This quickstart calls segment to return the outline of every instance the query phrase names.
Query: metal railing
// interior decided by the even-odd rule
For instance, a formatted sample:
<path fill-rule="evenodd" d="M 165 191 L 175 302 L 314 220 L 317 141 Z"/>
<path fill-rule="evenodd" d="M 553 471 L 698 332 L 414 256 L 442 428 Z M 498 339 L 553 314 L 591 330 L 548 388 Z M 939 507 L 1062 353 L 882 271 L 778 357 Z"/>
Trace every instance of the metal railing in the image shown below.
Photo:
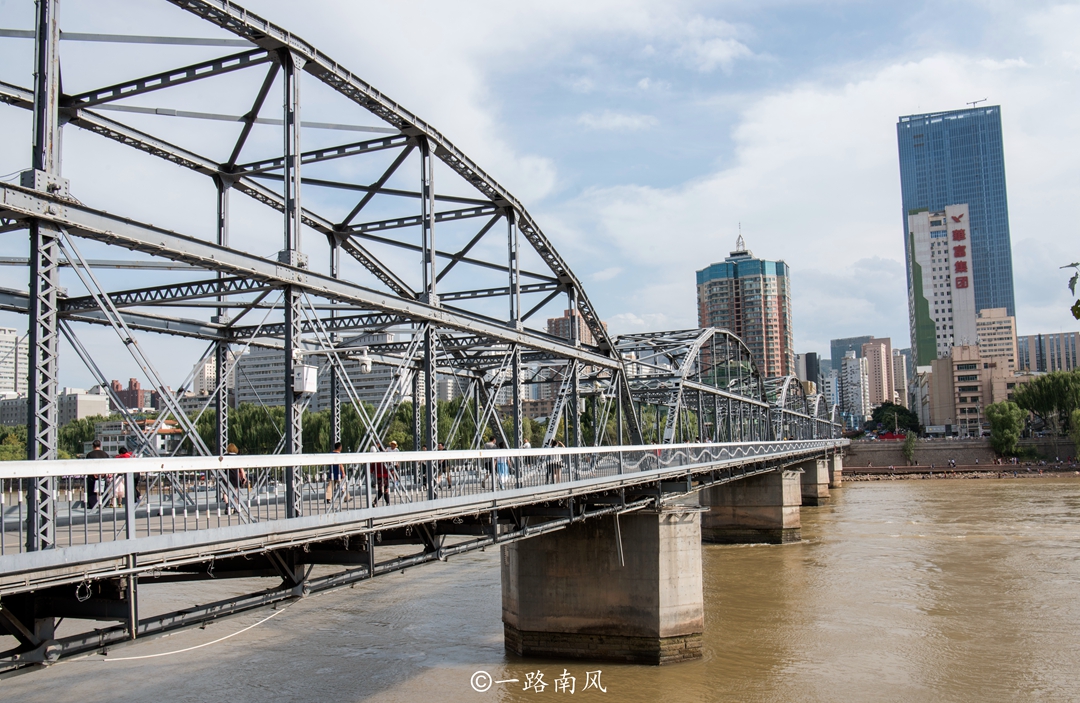
<path fill-rule="evenodd" d="M 53 547 L 60 548 L 341 512 L 358 521 L 391 514 L 402 516 L 470 506 L 537 502 L 716 468 L 749 460 L 824 451 L 847 441 L 824 440 L 508 450 L 504 449 L 336 454 L 153 458 L 8 462 L 0 466 L 0 512 L 3 516 L 0 556 L 25 553 L 27 528 L 35 523 L 27 508 L 26 492 L 38 486 L 37 479 L 50 478 L 53 501 L 52 529 Z M 290 502 L 287 489 L 289 471 L 297 500 Z M 290 516 L 289 504 L 299 505 L 300 515 Z"/>

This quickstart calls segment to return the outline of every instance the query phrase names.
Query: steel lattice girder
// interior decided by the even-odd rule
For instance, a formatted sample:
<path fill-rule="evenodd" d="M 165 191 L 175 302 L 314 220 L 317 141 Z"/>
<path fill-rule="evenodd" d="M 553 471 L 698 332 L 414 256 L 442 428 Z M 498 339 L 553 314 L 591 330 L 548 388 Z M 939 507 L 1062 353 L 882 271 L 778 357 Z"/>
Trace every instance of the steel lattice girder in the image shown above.
<path fill-rule="evenodd" d="M 586 364 L 604 367 L 617 367 L 620 361 L 604 354 L 554 341 L 550 337 L 517 330 L 424 303 L 394 297 L 318 273 L 280 263 L 100 211 L 54 196 L 7 184 L 0 185 L 0 212 L 6 215 L 39 218 L 67 228 L 73 235 L 198 266 L 203 269 L 246 277 L 278 287 L 292 285 L 313 295 L 346 303 L 351 303 L 452 329 L 481 334 L 491 339 L 521 345 L 527 348 L 550 351 L 561 357 L 578 359 Z"/>
<path fill-rule="evenodd" d="M 222 0 L 169 0 L 174 4 L 267 50 L 286 49 L 302 59 L 305 71 L 407 135 L 425 137 L 431 144 L 434 155 L 471 184 L 495 205 L 501 207 L 512 206 L 516 212 L 520 231 L 561 282 L 569 284 L 577 291 L 579 312 L 603 351 L 610 351 L 612 343 L 580 282 L 519 201 L 435 129 L 391 100 L 304 40 L 233 3 Z"/>

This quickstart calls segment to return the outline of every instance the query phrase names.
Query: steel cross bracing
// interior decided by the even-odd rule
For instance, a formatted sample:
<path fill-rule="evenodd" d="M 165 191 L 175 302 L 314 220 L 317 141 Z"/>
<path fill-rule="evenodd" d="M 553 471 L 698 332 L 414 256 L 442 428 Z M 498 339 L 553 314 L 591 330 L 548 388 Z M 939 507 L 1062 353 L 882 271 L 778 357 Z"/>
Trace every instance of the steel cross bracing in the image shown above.
<path fill-rule="evenodd" d="M 278 449 L 296 457 L 304 446 L 302 414 L 316 398 L 294 384 L 293 370 L 313 365 L 330 388 L 331 438 L 342 437 L 341 403 L 351 402 L 362 420 L 361 449 L 384 446 L 391 416 L 411 400 L 415 445 L 478 447 L 492 436 L 512 448 L 524 445 L 526 391 L 557 396 L 545 442 L 562 426 L 566 445 L 633 445 L 645 442 L 805 440 L 836 435 L 836 411 L 792 382 L 761 379 L 749 351 L 729 332 L 706 329 L 610 337 L 578 278 L 522 204 L 443 135 L 302 39 L 230 2 L 170 2 L 235 38 L 166 38 L 173 47 L 236 46 L 225 56 L 199 55 L 173 68 L 141 76 L 138 67 L 160 61 L 109 62 L 119 70 L 89 72 L 93 83 L 61 86 L 61 41 L 83 35 L 61 33 L 58 0 L 38 0 L 34 31 L 0 32 L 0 39 L 34 50 L 34 71 L 21 86 L 0 82 L 0 103 L 33 115 L 33 132 L 26 135 L 31 166 L 15 184 L 0 182 L 0 232 L 27 231 L 27 247 L 0 263 L 26 267 L 26 288 L 0 288 L 0 310 L 27 315 L 29 340 L 28 458 L 57 459 L 61 332 L 97 383 L 108 384 L 104 368 L 127 356 L 165 405 L 149 431 L 176 420 L 194 452 L 220 455 L 230 439 L 228 377 L 246 375 L 236 358 L 252 347 L 279 351 L 285 360 L 280 389 L 287 416 Z M 34 553 L 57 547 L 57 529 L 73 530 L 72 516 L 56 517 L 57 479 L 47 471 L 19 485 L 26 511 L 19 519 L 19 549 Z M 64 127 L 103 137 L 118 167 L 147 175 L 140 187 L 97 188 L 61 177 L 63 160 L 93 169 L 77 146 L 61 149 Z M 312 510 L 308 464 L 296 459 L 274 479 L 264 475 L 247 490 L 272 490 L 287 519 L 303 520 Z M 595 342 L 555 337 L 529 324 L 564 309 L 581 318 Z M 390 375 L 378 403 L 361 404 L 350 370 L 358 358 Z M 216 469 L 203 475 L 245 524 L 259 519 L 225 475 Z M 175 474 L 164 474 L 149 487 L 187 510 L 200 511 L 198 499 Z M 436 389 L 447 378 L 467 402 L 458 402 L 448 436 L 439 436 Z M 96 512 L 98 519 L 129 531 L 137 516 L 153 512 L 148 494 L 140 502 Z M 234 121 L 225 139 L 205 139 L 202 129 L 158 129 L 158 125 L 208 117 Z M 217 383 L 193 405 L 181 405 L 194 373 L 192 363 L 212 366 Z M 116 346 L 95 358 L 81 331 L 86 325 L 113 328 Z M 427 501 L 437 494 L 440 462 L 428 458 L 414 481 Z M 114 392 L 109 391 L 144 456 L 158 453 Z M 214 199 L 201 222 L 193 180 L 205 177 Z M 377 138 L 336 142 L 337 128 L 378 132 Z M 170 229 L 127 214 L 135 205 L 175 224 Z M 214 433 L 204 440 L 196 430 L 200 415 L 214 409 Z M 277 566 L 296 583 L 298 562 L 293 555 Z M 181 340 L 162 354 L 153 342 L 158 334 Z M 243 102 L 234 119 L 219 114 L 225 101 Z M 254 203 L 262 219 L 232 213 Z M 161 40 L 135 44 L 149 58 Z M 175 393 L 167 385 L 192 368 Z M 191 186 L 173 201 L 162 195 Z M 325 92 L 305 102 L 309 88 Z M 98 192 L 90 203 L 74 196 Z M 33 626 L 47 633 L 47 617 Z"/>

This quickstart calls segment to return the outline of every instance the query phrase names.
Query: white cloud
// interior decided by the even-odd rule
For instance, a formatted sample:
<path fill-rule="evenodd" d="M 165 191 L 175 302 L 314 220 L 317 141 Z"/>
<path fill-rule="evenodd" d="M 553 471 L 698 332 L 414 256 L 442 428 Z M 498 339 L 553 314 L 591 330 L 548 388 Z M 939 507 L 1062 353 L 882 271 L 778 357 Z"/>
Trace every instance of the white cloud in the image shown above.
<path fill-rule="evenodd" d="M 620 274 L 624 270 L 620 267 L 611 267 L 595 272 L 589 275 L 590 279 L 598 282 L 611 280 Z"/>
<path fill-rule="evenodd" d="M 697 70 L 703 72 L 710 72 L 718 67 L 729 73 L 733 64 L 737 59 L 753 57 L 753 53 L 746 45 L 734 38 L 736 33 L 736 27 L 726 22 L 697 16 L 685 23 L 676 33 L 677 48 L 675 55 Z"/>
<path fill-rule="evenodd" d="M 609 330 L 611 334 L 615 335 L 639 332 L 670 329 L 670 318 L 662 313 L 655 313 L 643 315 L 639 315 L 632 313 L 620 313 L 610 317 L 607 321 L 609 325 Z"/>
<path fill-rule="evenodd" d="M 574 80 L 571 84 L 571 89 L 575 92 L 581 94 L 586 94 L 590 93 L 594 90 L 595 86 L 594 82 L 589 78 L 584 76 Z"/>
<path fill-rule="evenodd" d="M 611 131 L 639 131 L 656 126 L 659 122 L 655 117 L 648 115 L 614 112 L 607 109 L 599 113 L 584 113 L 578 117 L 577 124 L 593 129 Z"/>
<path fill-rule="evenodd" d="M 1076 81 L 1075 68 L 1055 45 L 1036 57 L 1039 35 L 1034 36 L 1026 62 L 998 56 L 988 65 L 984 58 L 945 53 L 879 66 L 841 85 L 810 81 L 747 101 L 734 132 L 735 157 L 729 166 L 667 189 L 629 184 L 591 188 L 559 210 L 560 220 L 568 224 L 575 246 L 593 256 L 601 253 L 625 268 L 627 285 L 592 299 L 621 320 L 662 314 L 677 326 L 694 324 L 696 316 L 694 271 L 723 258 L 733 246 L 740 220 L 749 246 L 760 257 L 787 260 L 795 274 L 795 337 L 799 350 L 826 350 L 828 338 L 860 334 L 891 335 L 897 347 L 907 346 L 906 284 L 895 129 L 897 115 L 962 107 L 965 98 L 989 96 L 991 104 L 1002 104 L 1018 319 L 1021 333 L 1077 328 L 1067 311 L 1066 275 L 1055 268 L 1078 258 L 1074 224 L 1080 216 L 1080 164 L 1058 155 L 1080 151 L 1080 135 L 1068 123 L 1080 109 L 1080 94 L 1061 88 Z M 1080 26 L 1080 13 L 1071 13 L 1073 37 Z M 629 295 L 626 288 L 651 291 L 646 295 Z"/>

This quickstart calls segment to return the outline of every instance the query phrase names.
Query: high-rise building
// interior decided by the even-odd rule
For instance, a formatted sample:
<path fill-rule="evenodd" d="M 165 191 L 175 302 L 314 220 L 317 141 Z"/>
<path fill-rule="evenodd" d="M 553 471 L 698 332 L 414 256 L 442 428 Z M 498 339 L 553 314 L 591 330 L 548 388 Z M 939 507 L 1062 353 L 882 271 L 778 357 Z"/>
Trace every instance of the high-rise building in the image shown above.
<path fill-rule="evenodd" d="M 860 429 L 865 421 L 870 420 L 871 412 L 868 360 L 864 358 L 857 357 L 854 351 L 847 351 L 842 359 L 842 368 L 840 374 L 840 384 L 841 408 L 846 424 L 853 429 Z"/>
<path fill-rule="evenodd" d="M 991 359 L 993 363 L 1005 364 L 1010 371 L 1016 370 L 1017 348 L 1017 342 L 1015 318 L 1007 314 L 1006 308 L 993 308 L 980 311 L 976 320 L 977 338 L 977 344 L 981 356 L 985 359 Z"/>
<path fill-rule="evenodd" d="M 893 377 L 891 339 L 887 338 L 881 339 L 873 338 L 862 346 L 862 356 L 867 362 L 869 400 L 871 408 L 879 406 L 886 402 L 893 402 L 893 394 L 894 390 Z"/>
<path fill-rule="evenodd" d="M 830 414 L 833 408 L 840 405 L 840 382 L 839 371 L 833 370 L 830 366 L 829 370 L 823 375 L 820 390 L 826 401 Z"/>
<path fill-rule="evenodd" d="M 722 262 L 713 264 L 697 272 L 698 326 L 727 329 L 740 337 L 750 350 L 761 374 L 767 377 L 795 374 L 789 269 L 784 261 L 771 261 L 755 258 L 739 235 L 735 250 Z"/>
<path fill-rule="evenodd" d="M 548 318 L 547 323 L 547 330 L 549 334 L 571 340 L 574 327 L 577 326 L 578 340 L 584 345 L 595 345 L 596 341 L 591 331 L 579 312 L 575 310 L 565 310 L 563 316 L 556 318 Z M 607 323 L 602 322 L 603 328 L 607 330 Z"/>
<path fill-rule="evenodd" d="M 893 393 L 894 397 L 893 402 L 906 408 L 909 407 L 909 389 L 907 368 L 908 362 L 906 354 L 901 350 L 894 349 L 892 359 Z"/>
<path fill-rule="evenodd" d="M 870 341 L 874 338 L 871 336 L 859 336 L 857 337 L 834 339 L 830 341 L 831 357 L 831 368 L 839 373 L 842 368 L 842 363 L 848 351 L 855 351 L 855 358 L 861 358 L 862 354 L 862 345 Z"/>
<path fill-rule="evenodd" d="M 906 369 L 905 375 L 908 380 L 909 378 L 909 387 L 911 383 L 910 379 L 914 377 L 916 370 L 913 361 L 912 349 L 906 348 L 898 351 L 905 357 Z M 894 348 L 894 354 L 896 351 Z"/>
<path fill-rule="evenodd" d="M 1020 370 L 1035 372 L 1070 371 L 1080 367 L 1080 358 L 1077 353 L 1080 346 L 1080 332 L 1066 332 L 1062 333 L 1027 335 L 1018 338 L 1017 353 L 1017 366 Z"/>
<path fill-rule="evenodd" d="M 208 395 L 214 393 L 217 387 L 217 379 L 216 360 L 211 357 L 195 365 L 190 387 L 186 390 L 196 395 Z M 235 353 L 230 350 L 227 354 L 227 368 L 231 370 L 226 383 L 226 389 L 235 389 L 235 367 L 234 363 Z"/>
<path fill-rule="evenodd" d="M 10 328 L 0 328 L 0 393 L 14 393 L 20 395 L 26 395 L 28 391 L 28 335 L 24 334 L 20 335 L 18 330 Z"/>
<path fill-rule="evenodd" d="M 919 366 L 949 355 L 952 346 L 974 344 L 976 340 L 976 298 L 972 283 L 972 253 L 968 205 L 948 205 L 941 211 L 922 210 L 909 214 L 907 240 L 909 323 L 912 348 Z"/>
<path fill-rule="evenodd" d="M 917 211 L 941 212 L 951 205 L 967 204 L 969 225 L 965 230 L 970 275 L 968 285 L 974 290 L 974 310 L 1005 307 L 1010 315 L 1015 315 L 1012 266 L 1000 106 L 983 105 L 967 109 L 903 116 L 896 123 L 901 181 L 904 241 L 908 243 L 908 216 Z M 923 365 L 924 353 L 920 350 L 916 362 Z M 914 281 L 909 277 L 909 292 Z M 910 246 L 905 250 L 910 260 Z"/>
<path fill-rule="evenodd" d="M 820 384 L 821 368 L 818 354 L 814 352 L 807 352 L 809 353 L 795 355 L 795 370 L 794 374 L 802 381 Z"/>
<path fill-rule="evenodd" d="M 806 380 L 821 385 L 821 368 L 819 356 L 816 352 L 809 352 L 804 355 L 805 359 L 805 364 Z"/>

